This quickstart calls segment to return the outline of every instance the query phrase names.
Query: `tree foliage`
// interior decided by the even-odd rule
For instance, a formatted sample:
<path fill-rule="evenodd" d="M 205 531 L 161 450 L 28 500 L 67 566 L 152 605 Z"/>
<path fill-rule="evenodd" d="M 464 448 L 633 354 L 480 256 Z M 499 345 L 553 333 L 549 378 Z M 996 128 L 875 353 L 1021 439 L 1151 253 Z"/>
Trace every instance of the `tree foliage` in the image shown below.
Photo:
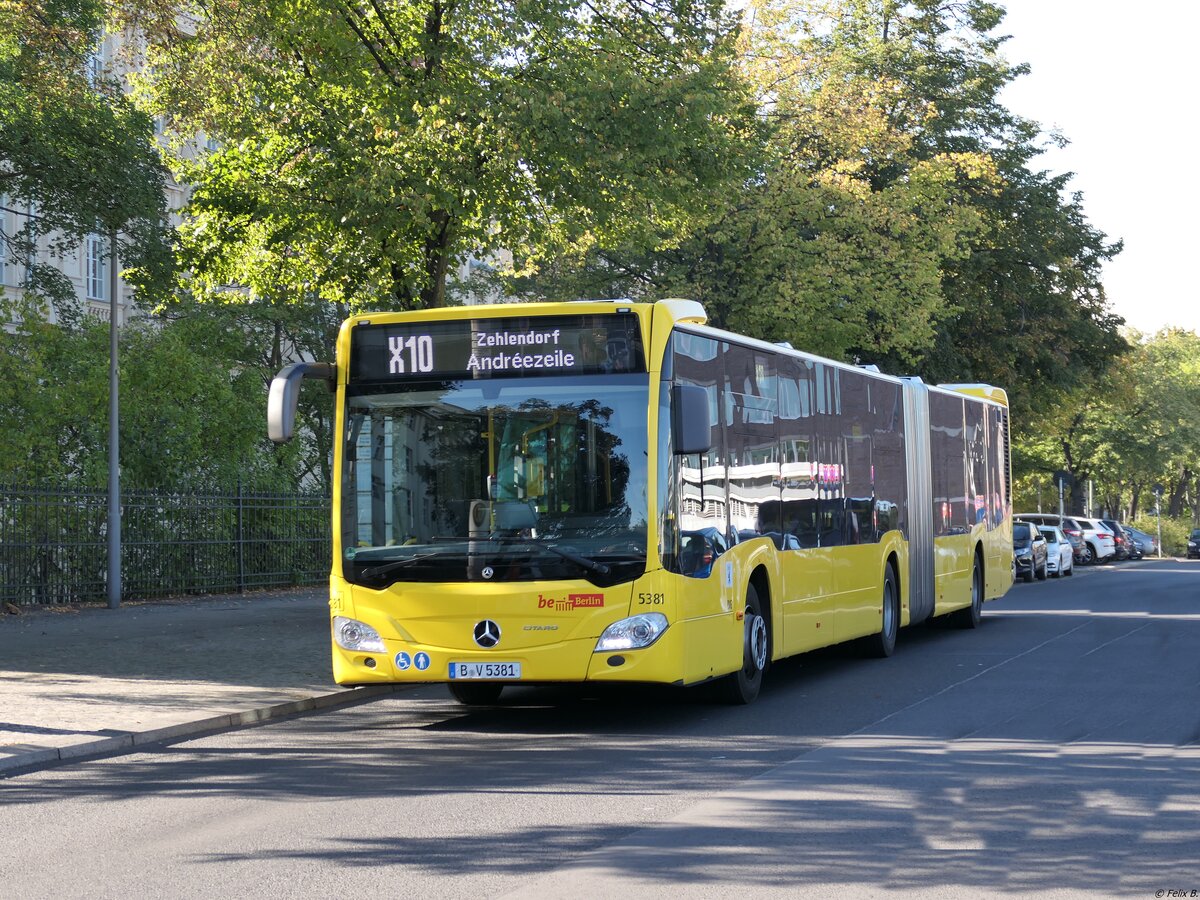
<path fill-rule="evenodd" d="M 120 437 L 122 481 L 133 487 L 181 490 L 227 487 L 241 478 L 248 483 L 293 487 L 304 482 L 326 485 L 328 475 L 313 463 L 313 450 L 302 442 L 277 450 L 266 441 L 264 411 L 267 365 L 253 366 L 239 361 L 240 345 L 254 337 L 201 310 L 195 315 L 180 315 L 173 321 L 136 320 L 122 330 L 119 363 L 121 391 Z M 108 422 L 101 412 L 108 407 L 109 324 L 85 317 L 77 329 L 47 324 L 33 304 L 15 311 L 15 332 L 0 331 L 0 478 L 15 482 L 66 482 L 86 486 L 104 485 L 108 469 Z M 305 422 L 310 433 L 321 433 L 310 420 Z M 327 459 L 328 444 L 318 455 Z"/>
<path fill-rule="evenodd" d="M 1103 376 L 1061 394 L 1056 404 L 1045 406 L 1021 435 L 1019 469 L 1025 473 L 1026 490 L 1049 481 L 1049 474 L 1060 469 L 1072 473 L 1076 486 L 1070 507 L 1083 512 L 1086 482 L 1092 480 L 1094 503 L 1112 514 L 1133 517 L 1155 500 L 1149 495 L 1155 483 L 1164 486 L 1164 511 L 1175 517 L 1187 510 L 1196 511 L 1200 450 L 1200 338 L 1194 332 L 1168 329 L 1146 340 L 1135 334 L 1131 351 L 1116 360 Z"/>
<path fill-rule="evenodd" d="M 720 217 L 682 241 L 647 255 L 634 248 L 602 247 L 582 269 L 559 268 L 554 279 L 519 286 L 528 293 L 564 297 L 572 293 L 685 295 L 704 301 L 711 322 L 834 357 L 877 359 L 890 354 L 911 365 L 934 341 L 935 326 L 948 307 L 940 283 L 943 261 L 964 253 L 966 239 L 980 228 L 980 214 L 964 201 L 968 184 L 983 194 L 994 188 L 994 164 L 985 153 L 956 151 L 924 153 L 918 137 L 939 112 L 893 75 L 869 71 L 831 38 L 840 24 L 820 21 L 817 5 L 787 0 L 754 3 L 742 43 L 742 71 L 755 91 L 762 136 L 756 177 L 723 199 Z"/>
<path fill-rule="evenodd" d="M 106 25 L 107 4 L 94 0 L 9 0 L 0 4 L 0 197 L 36 212 L 18 232 L 0 234 L 0 252 L 8 252 L 17 263 L 31 267 L 31 286 L 61 305 L 75 296 L 69 282 L 55 267 L 35 260 L 38 238 L 49 236 L 52 253 L 76 252 L 79 240 L 89 232 L 118 233 L 118 253 L 131 278 L 151 291 L 165 289 L 172 264 L 164 187 L 165 171 L 154 143 L 151 120 L 126 97 L 115 77 L 88 72 L 88 61 Z"/>
<path fill-rule="evenodd" d="M 1109 310 L 1101 279 L 1101 265 L 1120 251 L 1120 242 L 1112 243 L 1088 222 L 1080 193 L 1068 194 L 1069 174 L 1053 175 L 1037 167 L 1043 147 L 1040 125 L 1012 113 L 999 101 L 1002 88 L 1027 72 L 1027 66 L 1010 64 L 1003 56 L 1002 6 L 985 0 L 963 0 L 949 4 L 924 0 L 909 4 L 888 0 L 847 0 L 828 41 L 871 79 L 894 78 L 904 85 L 903 95 L 911 100 L 897 105 L 895 115 L 914 140 L 914 155 L 925 160 L 945 153 L 983 154 L 993 163 L 996 178 L 986 183 L 964 181 L 965 201 L 978 216 L 978 228 L 965 240 L 965 252 L 943 257 L 941 287 L 946 313 L 937 324 L 937 338 L 918 365 L 917 372 L 934 381 L 987 381 L 1007 387 L 1018 422 L 1037 404 L 1049 401 L 1059 390 L 1100 374 L 1126 347 L 1117 330 L 1123 321 Z M 927 104 L 937 114 L 918 117 L 912 98 Z M 878 169 L 881 178 L 893 178 L 896 172 L 886 164 Z"/>
<path fill-rule="evenodd" d="M 869 361 L 938 381 L 989 381 L 1010 388 L 1018 419 L 1034 404 L 1075 379 L 1096 376 L 1124 346 L 1102 290 L 1100 265 L 1120 250 L 1087 222 L 1079 195 L 1066 196 L 1068 175 L 1052 176 L 1035 166 L 1042 147 L 1039 126 L 1008 111 L 999 100 L 1000 89 L 1026 71 L 1002 58 L 1001 7 L 981 0 L 943 3 L 926 0 L 762 0 L 751 5 L 742 54 L 744 70 L 754 85 L 766 141 L 758 176 L 728 198 L 718 221 L 666 250 L 649 254 L 602 247 L 583 268 L 561 267 L 557 280 L 520 285 L 530 295 L 675 293 L 703 299 L 714 322 L 831 356 Z"/>
<path fill-rule="evenodd" d="M 743 100 L 733 66 L 733 23 L 716 0 L 668 0 L 658 3 L 617 0 L 425 0 L 421 2 L 336 0 L 213 0 L 182 34 L 176 24 L 187 7 L 167 0 L 131 0 L 125 8 L 150 37 L 146 94 L 184 141 L 200 130 L 221 139 L 217 152 L 176 159 L 182 178 L 195 186 L 183 242 L 196 289 L 238 283 L 257 296 L 296 299 L 310 293 L 338 303 L 413 308 L 443 303 L 447 271 L 462 256 L 505 247 L 525 271 L 534 271 L 545 259 L 596 245 L 679 232 L 705 208 L 705 191 L 737 177 Z"/>

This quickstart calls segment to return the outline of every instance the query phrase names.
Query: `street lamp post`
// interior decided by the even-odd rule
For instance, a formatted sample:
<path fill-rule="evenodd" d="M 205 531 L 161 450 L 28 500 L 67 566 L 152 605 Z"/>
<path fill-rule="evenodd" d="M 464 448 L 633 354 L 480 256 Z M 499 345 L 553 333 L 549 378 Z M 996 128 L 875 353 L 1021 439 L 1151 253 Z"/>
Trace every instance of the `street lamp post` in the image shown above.
<path fill-rule="evenodd" d="M 1074 479 L 1071 473 L 1064 470 L 1059 470 L 1054 472 L 1052 478 L 1054 483 L 1058 489 L 1058 507 L 1059 523 L 1061 527 L 1063 517 L 1065 513 L 1064 496 L 1066 487 L 1073 485 Z"/>
<path fill-rule="evenodd" d="M 108 531 L 107 552 L 107 589 L 108 609 L 120 608 L 122 594 L 121 575 L 121 524 L 119 455 L 118 309 L 119 284 L 117 258 L 117 234 L 114 228 L 110 233 L 110 271 L 109 275 L 110 305 L 109 427 L 108 458 L 109 464 L 107 526 Z"/>

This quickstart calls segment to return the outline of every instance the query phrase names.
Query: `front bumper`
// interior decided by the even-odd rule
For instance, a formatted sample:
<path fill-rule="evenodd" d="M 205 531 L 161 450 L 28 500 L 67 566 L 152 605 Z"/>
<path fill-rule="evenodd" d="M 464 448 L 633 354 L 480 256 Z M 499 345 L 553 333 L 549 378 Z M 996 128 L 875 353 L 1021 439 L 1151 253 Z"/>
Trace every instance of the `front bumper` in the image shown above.
<path fill-rule="evenodd" d="M 450 663 L 519 663 L 521 672 L 520 679 L 501 679 L 510 684 L 597 681 L 617 681 L 671 683 L 678 681 L 682 656 L 679 627 L 669 627 L 654 643 L 643 649 L 595 652 L 597 638 L 593 637 L 559 641 L 534 647 L 479 649 L 465 650 L 385 638 L 386 651 L 382 653 L 350 652 L 331 640 L 334 681 L 344 685 L 390 683 L 433 683 L 450 681 Z"/>

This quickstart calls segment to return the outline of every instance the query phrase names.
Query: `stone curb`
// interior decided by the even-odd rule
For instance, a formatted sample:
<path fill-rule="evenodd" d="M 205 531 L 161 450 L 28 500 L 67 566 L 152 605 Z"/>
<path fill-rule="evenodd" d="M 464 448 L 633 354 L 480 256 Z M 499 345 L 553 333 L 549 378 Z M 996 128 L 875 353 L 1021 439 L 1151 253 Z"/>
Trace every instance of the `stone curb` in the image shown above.
<path fill-rule="evenodd" d="M 234 713 L 220 715 L 141 732 L 134 732 L 60 748 L 32 750 L 0 759 L 0 775 L 17 770 L 24 772 L 54 765 L 59 762 L 75 761 L 130 752 L 147 745 L 210 733 L 215 733 L 258 724 L 290 715 L 353 704 L 406 689 L 409 685 L 385 684 L 357 687 Z"/>

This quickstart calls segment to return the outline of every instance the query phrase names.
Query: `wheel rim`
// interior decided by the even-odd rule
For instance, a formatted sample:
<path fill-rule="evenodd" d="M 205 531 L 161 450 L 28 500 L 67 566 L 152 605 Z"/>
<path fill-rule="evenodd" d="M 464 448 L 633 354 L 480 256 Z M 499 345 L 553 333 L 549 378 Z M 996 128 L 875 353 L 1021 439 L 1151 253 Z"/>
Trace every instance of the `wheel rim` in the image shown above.
<path fill-rule="evenodd" d="M 764 618 L 752 612 L 748 612 L 746 616 L 746 638 L 745 657 L 746 663 L 745 670 L 747 675 L 752 677 L 756 674 L 765 670 L 767 659 L 767 632 Z"/>

